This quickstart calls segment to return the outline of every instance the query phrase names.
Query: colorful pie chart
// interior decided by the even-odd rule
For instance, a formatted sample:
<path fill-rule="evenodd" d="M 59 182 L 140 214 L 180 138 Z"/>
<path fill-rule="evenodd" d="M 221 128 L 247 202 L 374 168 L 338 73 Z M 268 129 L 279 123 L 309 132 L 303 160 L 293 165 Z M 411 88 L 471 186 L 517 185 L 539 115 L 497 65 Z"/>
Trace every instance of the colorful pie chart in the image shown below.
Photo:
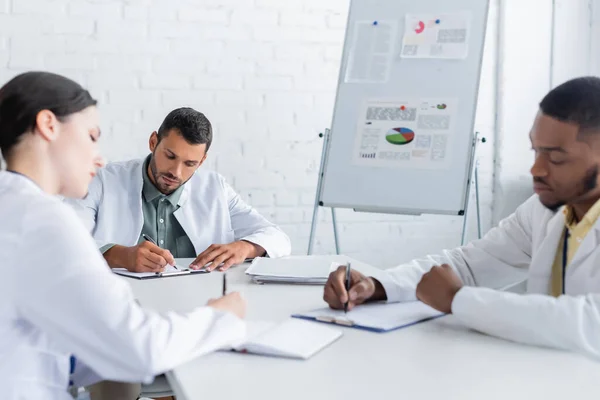
<path fill-rule="evenodd" d="M 404 145 L 409 143 L 414 140 L 415 134 L 411 129 L 405 128 L 392 128 L 387 132 L 386 136 L 386 140 L 390 143 L 396 145 Z"/>
<path fill-rule="evenodd" d="M 423 21 L 420 21 L 416 24 L 415 31 L 417 34 L 421 34 L 425 29 L 425 25 Z"/>

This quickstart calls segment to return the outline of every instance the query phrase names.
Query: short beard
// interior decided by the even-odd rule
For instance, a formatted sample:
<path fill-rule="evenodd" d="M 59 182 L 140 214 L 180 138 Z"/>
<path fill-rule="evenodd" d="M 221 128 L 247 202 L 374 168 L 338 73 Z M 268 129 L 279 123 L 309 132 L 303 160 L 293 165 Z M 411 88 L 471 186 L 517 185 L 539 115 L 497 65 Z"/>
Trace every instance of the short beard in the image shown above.
<path fill-rule="evenodd" d="M 169 192 L 165 193 L 160 189 L 159 184 L 158 177 L 159 179 L 159 174 L 157 169 L 155 160 L 154 156 L 153 152 L 149 164 L 151 173 L 154 180 L 154 184 L 159 190 L 162 194 L 168 195 L 172 193 L 188 182 L 193 176 L 193 175 L 185 181 L 183 182 L 178 186 Z"/>
<path fill-rule="evenodd" d="M 153 152 L 149 164 L 151 173 L 153 178 L 155 187 L 157 187 L 162 194 L 168 195 L 172 193 L 180 187 L 181 185 L 177 186 L 177 187 L 170 191 L 165 193 L 161 187 L 160 188 L 159 179 L 159 174 L 157 169 L 155 160 Z"/>
<path fill-rule="evenodd" d="M 597 188 L 597 181 L 600 170 L 598 165 L 595 165 L 587 171 L 585 176 L 581 181 L 582 188 L 577 195 L 572 197 L 576 201 L 583 197 L 592 191 Z M 549 205 L 543 204 L 545 207 L 553 212 L 555 212 L 561 207 L 570 202 L 572 203 L 574 201 L 560 201 Z"/>
<path fill-rule="evenodd" d="M 159 186 L 158 185 L 158 173 L 154 156 L 154 153 L 152 153 L 152 154 L 149 165 L 155 185 Z"/>

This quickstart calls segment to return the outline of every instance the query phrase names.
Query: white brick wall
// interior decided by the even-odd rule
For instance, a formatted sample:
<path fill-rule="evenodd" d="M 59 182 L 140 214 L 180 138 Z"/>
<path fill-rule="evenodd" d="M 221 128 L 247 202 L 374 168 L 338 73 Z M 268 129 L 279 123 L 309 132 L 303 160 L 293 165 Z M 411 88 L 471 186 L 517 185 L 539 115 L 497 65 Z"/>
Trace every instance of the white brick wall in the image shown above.
<path fill-rule="evenodd" d="M 591 40 L 590 44 L 591 62 L 590 73 L 599 76 L 600 74 L 600 51 L 594 51 L 594 49 L 600 49 L 600 0 L 591 0 L 592 12 L 592 19 Z"/>
<path fill-rule="evenodd" d="M 28 69 L 45 69 L 65 74 L 78 80 L 100 99 L 104 134 L 101 146 L 109 160 L 143 156 L 147 151 L 147 138 L 172 108 L 188 105 L 205 112 L 215 126 L 215 144 L 205 165 L 218 169 L 247 200 L 283 227 L 291 236 L 296 254 L 306 252 L 322 142 L 317 133 L 330 124 L 349 0 L 205 0 L 201 2 L 154 0 L 137 1 L 113 0 L 0 0 L 0 82 Z M 391 265 L 417 255 L 458 244 L 461 219 L 444 217 L 406 217 L 361 214 L 339 209 L 339 228 L 343 252 L 376 264 Z M 330 210 L 321 210 L 316 248 L 318 252 L 333 252 Z M 480 128 L 493 136 L 493 87 L 483 87 Z M 489 149 L 482 177 L 485 220 L 490 220 L 492 167 Z M 484 75 L 489 78 L 494 75 L 493 25 Z"/>
<path fill-rule="evenodd" d="M 589 74 L 591 65 L 592 47 L 592 34 L 591 23 L 593 19 L 592 10 L 592 4 L 593 0 L 555 0 L 554 36 L 555 46 L 553 57 L 553 74 L 552 85 L 558 85 L 574 77 Z M 572 29 L 575 25 L 579 29 Z"/>
<path fill-rule="evenodd" d="M 349 0 L 135 0 L 0 0 L 0 83 L 25 70 L 45 69 L 65 74 L 86 85 L 100 101 L 104 134 L 101 146 L 110 160 L 145 156 L 147 149 L 148 135 L 157 128 L 166 114 L 177 106 L 192 106 L 207 114 L 215 127 L 215 142 L 205 165 L 222 172 L 244 198 L 285 229 L 291 237 L 295 254 L 306 251 L 322 144 L 317 134 L 330 124 Z M 347 210 L 337 210 L 342 252 L 377 265 L 388 266 L 422 254 L 458 245 L 462 220 L 455 217 L 433 216 L 416 217 L 360 214 Z M 498 0 L 492 0 L 476 128 L 489 140 L 480 150 L 481 168 L 480 182 L 484 230 L 490 227 L 494 169 L 496 101 L 497 30 Z M 316 252 L 332 252 L 334 248 L 330 210 L 320 210 Z M 474 215 L 470 220 L 471 237 L 475 231 Z"/>
<path fill-rule="evenodd" d="M 520 203 L 533 194 L 529 170 L 533 160 L 528 134 L 538 108 L 538 103 L 551 88 L 571 78 L 590 73 L 591 60 L 600 55 L 600 47 L 593 45 L 598 31 L 589 26 L 592 20 L 591 5 L 599 0 L 557 0 L 552 2 L 545 0 L 503 0 L 500 37 L 501 55 L 499 66 L 498 81 L 500 88 L 497 101 L 498 107 L 494 207 L 494 221 L 501 219 L 513 211 Z M 551 46 L 554 25 L 554 47 Z M 536 23 L 530 24 L 533 19 Z"/>

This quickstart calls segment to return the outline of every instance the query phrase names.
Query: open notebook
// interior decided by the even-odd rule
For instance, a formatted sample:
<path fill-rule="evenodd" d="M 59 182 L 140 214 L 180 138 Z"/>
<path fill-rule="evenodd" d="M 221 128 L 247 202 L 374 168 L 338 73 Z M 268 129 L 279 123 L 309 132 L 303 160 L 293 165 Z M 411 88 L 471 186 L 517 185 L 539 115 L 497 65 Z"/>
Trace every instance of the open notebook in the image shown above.
<path fill-rule="evenodd" d="M 128 277 L 138 279 L 150 279 L 174 276 L 202 273 L 206 273 L 210 272 L 205 269 L 192 270 L 187 267 L 196 259 L 192 258 L 175 258 L 176 267 L 168 266 L 164 271 L 159 273 L 153 272 L 131 272 L 123 268 L 113 268 L 112 271 L 117 274 Z"/>
<path fill-rule="evenodd" d="M 378 332 L 386 332 L 402 328 L 445 315 L 444 313 L 438 311 L 419 301 L 414 302 L 396 303 L 374 303 L 361 305 L 346 313 L 342 310 L 335 310 L 328 308 L 317 309 L 306 313 L 292 315 L 297 318 L 305 319 Z"/>
<path fill-rule="evenodd" d="M 290 319 L 281 323 L 261 322 L 251 321 L 247 322 L 247 333 L 245 339 L 233 345 L 229 350 L 254 354 L 297 359 L 308 359 L 318 352 L 331 344 L 342 336 L 342 331 L 310 322 L 296 319 Z"/>

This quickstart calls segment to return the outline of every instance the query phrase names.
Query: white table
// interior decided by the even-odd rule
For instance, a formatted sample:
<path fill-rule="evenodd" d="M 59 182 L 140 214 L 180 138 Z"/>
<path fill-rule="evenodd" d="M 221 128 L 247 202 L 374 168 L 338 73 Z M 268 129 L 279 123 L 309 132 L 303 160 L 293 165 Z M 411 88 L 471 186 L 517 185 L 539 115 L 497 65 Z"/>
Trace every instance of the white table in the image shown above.
<path fill-rule="evenodd" d="M 306 362 L 302 361 L 220 352 L 197 359 L 173 370 L 167 376 L 179 400 L 212 399 L 310 400 L 323 399 L 363 400 L 372 398 L 489 400 L 496 399 L 575 399 L 596 398 L 600 376 L 600 364 L 577 354 L 520 345 L 482 335 L 460 327 L 451 315 L 390 333 L 379 334 L 342 327 L 345 336 Z M 321 286 L 255 285 L 243 273 L 245 268 L 238 267 L 228 272 L 228 287 L 243 293 L 248 302 L 248 320 L 283 320 L 291 314 L 324 306 Z M 144 306 L 159 310 L 188 310 L 221 293 L 221 273 L 211 274 L 131 282 L 137 297 Z M 334 256 L 338 261 L 345 261 L 344 257 Z"/>

